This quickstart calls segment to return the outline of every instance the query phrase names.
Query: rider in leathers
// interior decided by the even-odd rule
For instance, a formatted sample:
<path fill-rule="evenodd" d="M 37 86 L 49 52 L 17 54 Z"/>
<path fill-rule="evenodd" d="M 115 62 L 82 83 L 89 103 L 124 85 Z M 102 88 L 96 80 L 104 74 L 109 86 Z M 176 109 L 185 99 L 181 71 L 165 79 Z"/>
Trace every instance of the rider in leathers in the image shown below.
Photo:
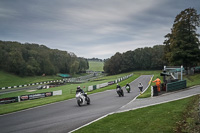
<path fill-rule="evenodd" d="M 87 94 L 85 94 L 85 92 L 79 87 L 81 86 L 78 86 L 76 92 L 76 93 L 81 92 L 87 99 Z"/>

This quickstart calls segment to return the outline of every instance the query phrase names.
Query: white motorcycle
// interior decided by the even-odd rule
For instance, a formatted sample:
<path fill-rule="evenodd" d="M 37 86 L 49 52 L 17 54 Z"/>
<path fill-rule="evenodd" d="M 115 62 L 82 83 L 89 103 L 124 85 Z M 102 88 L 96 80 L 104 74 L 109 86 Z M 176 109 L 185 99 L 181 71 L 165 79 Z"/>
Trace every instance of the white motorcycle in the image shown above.
<path fill-rule="evenodd" d="M 79 106 L 83 105 L 87 105 L 85 104 L 89 105 L 90 103 L 90 98 L 87 96 L 86 98 L 83 93 L 79 92 L 76 94 L 77 103 Z M 86 92 L 85 94 L 87 94 Z"/>

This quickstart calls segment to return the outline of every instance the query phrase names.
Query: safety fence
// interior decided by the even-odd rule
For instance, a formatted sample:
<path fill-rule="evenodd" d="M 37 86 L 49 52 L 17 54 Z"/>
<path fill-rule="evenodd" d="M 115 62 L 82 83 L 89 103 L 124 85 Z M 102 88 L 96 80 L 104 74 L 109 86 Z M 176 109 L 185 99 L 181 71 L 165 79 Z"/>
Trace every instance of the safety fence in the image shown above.
<path fill-rule="evenodd" d="M 91 91 L 101 88 L 108 86 L 113 84 L 118 83 L 124 80 L 129 78 L 130 77 L 134 75 L 132 74 L 125 76 L 117 79 L 113 81 L 108 82 L 100 84 L 88 86 L 88 87 L 87 91 Z"/>
<path fill-rule="evenodd" d="M 0 88 L 0 90 L 8 89 L 15 88 L 19 88 L 29 86 L 39 85 L 44 84 L 52 83 L 59 82 L 63 82 L 63 80 L 55 80 L 51 81 L 47 81 L 35 83 L 28 84 L 24 85 L 12 86 L 8 87 L 4 87 Z"/>
<path fill-rule="evenodd" d="M 151 97 L 156 96 L 157 96 L 161 93 L 166 92 L 170 92 L 179 90 L 184 89 L 187 87 L 187 81 L 185 80 L 179 80 L 179 81 L 168 83 L 166 85 L 166 90 L 164 85 L 161 86 L 161 91 L 163 92 L 158 92 L 156 84 L 155 86 L 151 86 Z"/>
<path fill-rule="evenodd" d="M 79 83 L 88 81 L 95 76 L 93 75 L 95 74 L 89 74 L 91 75 L 82 76 L 75 78 L 66 78 L 59 80 L 47 81 L 35 83 L 33 83 L 22 85 L 13 86 L 7 87 L 1 87 L 0 90 L 9 89 L 14 88 L 18 88 L 30 86 L 38 85 L 52 83 L 58 82 L 71 83 Z M 96 76 L 95 78 L 97 78 Z"/>
<path fill-rule="evenodd" d="M 1 98 L 0 100 L 0 104 L 4 104 L 8 103 L 19 102 L 27 100 L 30 100 L 42 98 L 49 97 L 49 96 L 62 95 L 62 90 L 60 90 L 58 91 L 49 92 L 39 93 L 33 94 L 23 95 L 15 97 Z"/>
<path fill-rule="evenodd" d="M 166 92 L 175 91 L 186 88 L 186 84 L 187 84 L 186 80 L 179 80 L 179 81 L 168 83 L 167 82 L 166 88 Z"/>

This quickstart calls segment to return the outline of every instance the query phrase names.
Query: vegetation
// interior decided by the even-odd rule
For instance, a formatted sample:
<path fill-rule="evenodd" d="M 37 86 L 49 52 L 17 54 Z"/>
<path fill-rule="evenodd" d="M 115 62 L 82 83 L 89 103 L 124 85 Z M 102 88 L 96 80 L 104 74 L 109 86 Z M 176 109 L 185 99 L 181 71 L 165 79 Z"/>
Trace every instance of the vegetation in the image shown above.
<path fill-rule="evenodd" d="M 103 71 L 104 62 L 96 61 L 88 61 L 89 65 L 89 70 L 92 71 Z"/>
<path fill-rule="evenodd" d="M 197 95 L 199 96 L 195 96 L 191 101 L 191 104 L 188 106 L 186 106 L 186 110 L 183 113 L 182 118 L 181 120 L 177 122 L 177 127 L 175 128 L 175 132 L 176 132 L 180 133 L 179 132 L 183 133 L 181 132 L 190 133 L 199 133 L 200 131 L 200 112 L 199 107 L 200 95 Z"/>
<path fill-rule="evenodd" d="M 0 87 L 4 87 L 15 86 L 28 84 L 33 83 L 35 83 L 47 81 L 58 80 L 59 78 L 59 80 L 63 78 L 54 75 L 52 76 L 27 76 L 21 77 L 14 74 L 12 74 L 2 71 L 0 71 Z"/>
<path fill-rule="evenodd" d="M 176 16 L 173 26 L 171 30 L 171 33 L 168 33 L 165 37 L 167 38 L 164 43 L 165 45 L 166 43 L 165 52 L 165 57 L 170 64 L 173 65 L 182 65 L 187 68 L 188 67 L 192 68 L 191 67 L 195 66 L 199 63 L 200 59 L 200 48 L 199 50 L 200 43 L 198 38 L 199 36 L 200 35 L 196 33 L 197 29 L 200 25 L 200 16 L 194 8 L 190 8 L 186 9 Z"/>
<path fill-rule="evenodd" d="M 112 74 L 116 74 L 124 72 L 139 70 L 159 70 L 163 68 L 163 65 L 169 65 L 178 66 L 183 65 L 187 71 L 188 66 L 190 68 L 194 66 L 200 65 L 200 43 L 198 38 L 199 34 L 196 33 L 197 29 L 200 25 L 200 16 L 194 8 L 189 8 L 187 9 L 186 9 L 176 16 L 173 26 L 171 30 L 171 33 L 169 33 L 165 36 L 166 40 L 164 42 L 165 45 L 155 45 L 155 46 L 151 48 L 152 47 L 139 48 L 133 51 L 128 51 L 122 54 L 118 52 L 109 59 L 105 60 L 104 71 L 107 73 Z"/>
<path fill-rule="evenodd" d="M 101 62 L 105 61 L 104 60 L 97 58 L 92 57 L 94 58 L 89 58 L 86 60 L 90 61 Z"/>
<path fill-rule="evenodd" d="M 0 70 L 3 70 L 17 75 L 26 76 L 43 75 L 41 74 L 50 75 L 54 75 L 58 73 L 68 73 L 73 74 L 78 73 L 82 71 L 84 71 L 89 68 L 87 59 L 82 58 L 78 58 L 75 54 L 66 52 L 67 51 L 62 51 L 55 49 L 51 49 L 43 45 L 24 43 L 26 44 L 22 44 L 18 42 L 0 41 Z"/>
<path fill-rule="evenodd" d="M 187 87 L 195 86 L 196 85 L 200 85 L 200 79 L 199 81 L 200 77 L 200 73 L 193 75 L 188 76 L 190 75 L 186 75 L 183 77 L 186 81 L 187 79 Z"/>
<path fill-rule="evenodd" d="M 152 48 L 151 47 L 139 48 L 133 51 L 128 51 L 122 54 L 118 52 L 119 53 L 117 53 L 109 59 L 105 61 L 104 67 L 104 71 L 107 73 L 112 74 L 116 74 L 130 71 L 141 70 L 160 70 L 164 67 L 162 66 L 166 63 L 162 60 L 162 58 L 164 55 L 164 45 L 157 45 Z"/>
<path fill-rule="evenodd" d="M 162 104 L 148 107 L 122 113 L 119 113 L 107 116 L 107 117 L 100 120 L 80 129 L 81 130 L 75 131 L 78 133 L 86 133 L 84 132 L 91 133 L 105 132 L 116 133 L 114 132 L 121 133 L 131 133 L 135 132 L 138 133 L 140 132 L 145 133 L 149 133 L 172 132 L 176 132 L 178 127 L 177 122 L 183 120 L 183 114 L 184 114 L 189 111 L 187 107 L 190 107 L 196 100 L 197 104 L 194 104 L 198 106 L 198 102 L 199 100 L 198 96 L 194 96 L 192 97 L 180 100 Z M 192 123 L 194 126 L 197 121 L 198 117 L 194 119 L 190 124 Z M 198 125 L 196 125 L 196 130 L 198 133 Z M 198 116 L 198 110 L 196 110 L 196 115 Z M 192 130 L 185 130 L 183 131 L 188 131 L 190 132 Z"/>

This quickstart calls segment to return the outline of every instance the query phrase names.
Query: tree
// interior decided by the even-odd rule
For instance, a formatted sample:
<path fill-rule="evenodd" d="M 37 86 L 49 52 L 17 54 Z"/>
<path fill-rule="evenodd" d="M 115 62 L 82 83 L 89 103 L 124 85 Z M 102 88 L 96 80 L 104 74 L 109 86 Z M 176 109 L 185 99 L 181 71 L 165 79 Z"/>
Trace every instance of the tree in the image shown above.
<path fill-rule="evenodd" d="M 30 57 L 27 63 L 26 68 L 26 73 L 25 74 L 30 76 L 34 75 L 38 75 L 40 72 L 40 66 L 38 62 L 32 57 Z"/>
<path fill-rule="evenodd" d="M 51 49 L 43 45 L 24 43 L 26 44 L 22 44 L 18 42 L 4 41 L 0 41 L 0 70 L 2 70 L 13 73 L 23 76 L 30 75 L 28 76 L 35 75 L 41 75 L 45 73 L 47 75 L 52 75 L 58 73 L 68 73 L 72 74 L 77 73 L 81 71 L 84 71 L 89 68 L 88 61 L 84 58 L 79 58 L 73 53 L 69 53 L 66 51 L 62 51 L 55 49 Z"/>
<path fill-rule="evenodd" d="M 23 75 L 25 68 L 26 65 L 21 53 L 22 52 L 20 52 L 16 50 L 17 51 L 13 51 L 9 53 L 9 56 L 6 63 L 7 69 L 8 71 L 14 73 L 18 75 Z"/>
<path fill-rule="evenodd" d="M 128 72 L 136 70 L 159 70 L 163 68 L 163 66 L 165 63 L 163 59 L 164 53 L 164 45 L 156 45 L 152 48 L 151 47 L 139 48 L 133 51 L 128 51 L 122 54 L 121 54 L 118 52 L 113 56 L 109 59 L 105 60 L 104 66 L 104 70 L 106 73 L 113 74 L 117 74 L 123 72 Z"/>
<path fill-rule="evenodd" d="M 123 61 L 122 54 L 118 52 L 116 54 L 109 59 L 104 63 L 104 70 L 106 73 L 113 74 L 117 74 L 122 72 L 122 65 Z"/>
<path fill-rule="evenodd" d="M 173 26 L 171 30 L 171 33 L 169 33 L 164 37 L 167 38 L 164 42 L 165 46 L 166 44 L 165 53 L 165 59 L 172 65 L 182 65 L 186 67 L 191 67 L 198 64 L 197 63 L 200 61 L 200 48 L 199 50 L 200 43 L 198 39 L 199 36 L 200 35 L 196 33 L 197 29 L 200 25 L 200 16 L 194 8 L 190 8 L 186 9 L 176 16 Z"/>
<path fill-rule="evenodd" d="M 123 72 L 127 72 L 133 70 L 134 64 L 134 57 L 133 59 L 134 55 L 133 51 L 128 51 L 122 54 L 122 60 L 123 60 L 121 65 L 122 71 Z"/>
<path fill-rule="evenodd" d="M 71 66 L 70 73 L 74 75 L 75 74 L 78 72 L 79 64 L 79 62 L 78 61 L 74 61 L 74 62 Z"/>

